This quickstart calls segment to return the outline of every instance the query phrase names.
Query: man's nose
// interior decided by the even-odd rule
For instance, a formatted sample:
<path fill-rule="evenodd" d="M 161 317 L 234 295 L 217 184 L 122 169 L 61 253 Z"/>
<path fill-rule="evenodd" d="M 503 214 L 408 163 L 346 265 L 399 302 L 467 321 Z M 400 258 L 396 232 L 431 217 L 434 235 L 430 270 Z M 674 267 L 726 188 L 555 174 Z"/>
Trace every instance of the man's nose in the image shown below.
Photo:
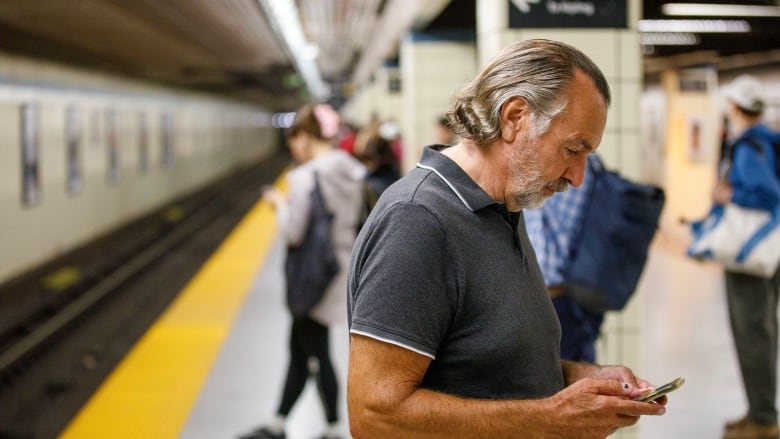
<path fill-rule="evenodd" d="M 578 154 L 570 165 L 566 170 L 562 177 L 563 178 L 569 181 L 570 184 L 575 187 L 579 187 L 582 183 L 584 178 L 586 167 L 587 158 L 587 154 Z"/>

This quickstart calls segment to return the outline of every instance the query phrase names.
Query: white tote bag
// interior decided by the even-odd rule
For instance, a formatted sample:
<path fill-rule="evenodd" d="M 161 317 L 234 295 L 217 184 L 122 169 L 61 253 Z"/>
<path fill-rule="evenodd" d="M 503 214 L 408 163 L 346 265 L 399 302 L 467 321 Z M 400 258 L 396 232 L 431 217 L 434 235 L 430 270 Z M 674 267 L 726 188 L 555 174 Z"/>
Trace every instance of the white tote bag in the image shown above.
<path fill-rule="evenodd" d="M 693 240 L 688 249 L 688 255 L 698 259 L 711 259 L 722 263 L 730 271 L 742 272 L 767 278 L 773 276 L 780 264 L 780 215 L 762 210 L 745 208 L 732 203 L 723 206 L 716 206 L 705 220 L 692 224 Z"/>

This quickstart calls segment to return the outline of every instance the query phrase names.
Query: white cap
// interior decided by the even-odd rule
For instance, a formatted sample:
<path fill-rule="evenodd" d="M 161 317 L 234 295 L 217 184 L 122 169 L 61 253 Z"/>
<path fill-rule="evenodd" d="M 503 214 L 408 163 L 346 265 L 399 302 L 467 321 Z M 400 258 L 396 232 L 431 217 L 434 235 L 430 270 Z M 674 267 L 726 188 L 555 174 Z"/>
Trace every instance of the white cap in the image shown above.
<path fill-rule="evenodd" d="M 763 110 L 765 101 L 763 87 L 760 81 L 755 77 L 748 75 L 741 75 L 726 87 L 725 94 L 726 98 L 735 103 L 740 108 L 748 112 L 759 113 Z"/>
<path fill-rule="evenodd" d="M 384 121 L 379 127 L 378 133 L 381 138 L 388 141 L 393 141 L 399 136 L 400 132 L 398 125 L 392 121 Z"/>

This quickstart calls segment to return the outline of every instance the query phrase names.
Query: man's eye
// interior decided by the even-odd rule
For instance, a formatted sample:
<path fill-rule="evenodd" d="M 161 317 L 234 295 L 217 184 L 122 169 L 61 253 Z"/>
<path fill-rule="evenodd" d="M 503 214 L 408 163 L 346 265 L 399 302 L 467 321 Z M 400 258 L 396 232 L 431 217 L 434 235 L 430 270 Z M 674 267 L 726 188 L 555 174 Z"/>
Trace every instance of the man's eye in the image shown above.
<path fill-rule="evenodd" d="M 579 151 L 578 149 L 566 148 L 566 150 L 565 150 L 567 155 L 571 156 L 575 155 L 579 153 Z"/>

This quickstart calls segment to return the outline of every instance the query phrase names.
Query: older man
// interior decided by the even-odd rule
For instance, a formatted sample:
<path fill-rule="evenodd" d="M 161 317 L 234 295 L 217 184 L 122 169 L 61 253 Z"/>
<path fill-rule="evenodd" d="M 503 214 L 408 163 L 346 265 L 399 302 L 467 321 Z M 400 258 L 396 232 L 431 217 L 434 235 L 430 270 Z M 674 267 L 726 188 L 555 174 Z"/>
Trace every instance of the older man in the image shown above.
<path fill-rule="evenodd" d="M 544 40 L 518 42 L 505 49 L 457 95 L 449 115 L 453 129 L 463 140 L 450 148 L 440 145 L 426 148 L 418 167 L 384 193 L 362 230 L 353 253 L 348 287 L 351 342 L 348 388 L 350 424 L 354 438 L 603 438 L 620 427 L 634 424 L 640 416 L 664 414 L 665 398 L 657 404 L 632 401 L 651 386 L 624 367 L 605 367 L 561 360 L 559 344 L 561 331 L 520 214 L 522 209 L 539 205 L 553 193 L 581 183 L 587 155 L 601 143 L 610 96 L 605 77 L 587 56 L 567 45 Z"/>

